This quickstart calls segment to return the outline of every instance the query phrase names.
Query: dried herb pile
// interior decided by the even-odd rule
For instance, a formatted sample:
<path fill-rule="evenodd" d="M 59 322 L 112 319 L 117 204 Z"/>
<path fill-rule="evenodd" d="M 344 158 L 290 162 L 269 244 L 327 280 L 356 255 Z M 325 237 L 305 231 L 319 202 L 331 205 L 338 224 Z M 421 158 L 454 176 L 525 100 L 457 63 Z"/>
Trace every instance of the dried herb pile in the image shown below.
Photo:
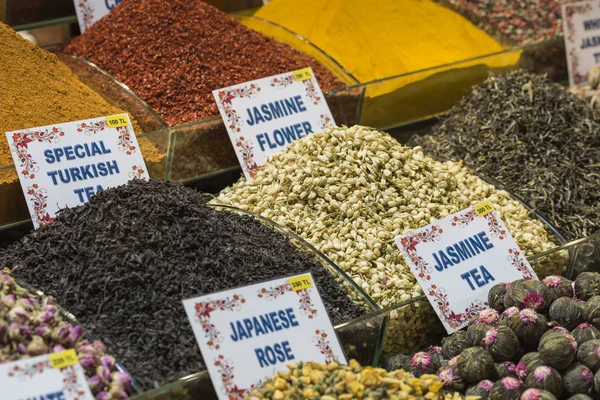
<path fill-rule="evenodd" d="M 451 110 L 447 118 L 432 130 L 431 136 L 413 136 L 409 144 L 422 146 L 426 154 L 457 160 L 464 160 L 465 164 L 479 173 L 497 180 L 508 190 L 521 198 L 546 217 L 570 239 L 591 235 L 600 227 L 600 116 L 582 100 L 542 76 L 519 71 L 490 78 L 476 88 Z"/>
<path fill-rule="evenodd" d="M 334 325 L 363 313 L 320 263 L 295 247 L 284 237 L 253 218 L 224 211 L 216 211 L 207 206 L 199 193 L 176 183 L 135 181 L 127 185 L 101 192 L 85 205 L 62 212 L 54 223 L 32 233 L 0 253 L 0 265 L 15 269 L 14 274 L 33 286 L 53 296 L 80 321 L 103 340 L 145 390 L 203 369 L 203 362 L 181 300 L 238 286 L 311 270 Z"/>
<path fill-rule="evenodd" d="M 403 146 L 389 135 L 360 126 L 349 128 L 334 128 L 297 140 L 285 151 L 271 158 L 250 183 L 243 179 L 219 194 L 218 200 L 255 212 L 291 229 L 314 245 L 346 271 L 359 286 L 384 308 L 423 295 L 422 291 L 394 242 L 394 238 L 462 210 L 487 198 L 499 213 L 522 250 L 529 256 L 553 248 L 555 244 L 541 223 L 530 217 L 526 209 L 507 194 L 484 182 L 461 165 L 453 162 L 442 163 L 424 156 L 420 149 Z M 422 345 L 433 328 L 438 326 L 437 318 L 427 302 L 423 302 L 398 309 L 389 325 L 399 327 L 385 338 L 385 348 L 407 349 Z M 561 272 L 563 265 L 550 260 L 545 266 L 538 265 L 536 271 L 541 277 Z"/>
<path fill-rule="evenodd" d="M 442 384 L 436 375 L 425 375 L 417 378 L 401 370 L 387 373 L 383 368 L 363 367 L 355 360 L 351 360 L 348 366 L 340 365 L 335 361 L 325 365 L 313 362 L 297 363 L 288 364 L 288 371 L 281 372 L 264 382 L 262 386 L 252 392 L 248 399 L 253 400 L 280 399 L 312 399 L 316 400 L 353 399 L 380 399 L 403 400 L 426 399 L 436 400 L 449 399 L 460 399 L 458 395 L 452 395 L 441 391 Z"/>
<path fill-rule="evenodd" d="M 170 125 L 178 125 L 220 115 L 211 91 L 221 88 L 310 66 L 315 73 L 323 91 L 345 86 L 334 75 L 312 58 L 286 44 L 280 43 L 244 26 L 234 18 L 199 0 L 125 0 L 106 16 L 65 47 L 66 51 L 92 61 L 118 78 L 150 105 Z"/>
<path fill-rule="evenodd" d="M 0 364 L 63 351 L 67 349 L 75 349 L 86 376 L 88 384 L 92 392 L 98 400 L 114 399 L 126 399 L 131 386 L 131 379 L 128 374 L 117 370 L 114 358 L 107 354 L 104 344 L 99 341 L 91 342 L 84 337 L 84 329 L 80 326 L 71 324 L 63 318 L 56 305 L 56 300 L 51 296 L 40 298 L 17 284 L 14 278 L 5 271 L 0 271 Z"/>
<path fill-rule="evenodd" d="M 446 390 L 469 394 L 479 393 L 483 400 L 519 399 L 526 389 L 537 389 L 528 394 L 549 398 L 564 399 L 577 395 L 584 395 L 596 398 L 600 395 L 600 273 L 586 272 L 579 275 L 574 282 L 558 276 L 547 277 L 542 281 L 520 280 L 506 284 L 496 284 L 487 298 L 491 308 L 480 312 L 465 330 L 461 330 L 442 340 L 441 347 L 432 347 L 409 357 L 400 354 L 388 355 L 384 361 L 384 367 L 390 370 L 402 367 L 419 377 L 422 373 L 437 374 Z"/>

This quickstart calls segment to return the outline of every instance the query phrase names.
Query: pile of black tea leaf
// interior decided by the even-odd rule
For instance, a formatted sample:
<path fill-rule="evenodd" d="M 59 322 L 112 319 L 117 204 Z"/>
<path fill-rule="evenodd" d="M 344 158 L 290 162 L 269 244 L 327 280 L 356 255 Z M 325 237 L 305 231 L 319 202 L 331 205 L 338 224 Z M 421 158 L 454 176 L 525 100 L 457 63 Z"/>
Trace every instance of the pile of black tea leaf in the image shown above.
<path fill-rule="evenodd" d="M 461 160 L 482 175 L 495 179 L 507 190 L 521 198 L 553 223 L 570 239 L 591 235 L 600 227 L 600 115 L 583 101 L 556 84 L 552 83 L 544 76 L 517 71 L 505 75 L 493 76 L 477 87 L 451 110 L 447 118 L 434 128 L 430 135 L 412 137 L 410 144 L 422 146 L 425 152 L 433 156 Z"/>
<path fill-rule="evenodd" d="M 63 211 L 54 223 L 30 234 L 7 249 L 0 251 L 0 267 L 14 268 L 13 275 L 54 297 L 82 323 L 100 337 L 144 389 L 149 389 L 205 368 L 182 303 L 182 299 L 307 271 L 312 273 L 334 325 L 363 314 L 361 307 L 353 303 L 331 274 L 318 261 L 297 248 L 288 239 L 252 217 L 211 209 L 198 192 L 175 183 L 134 181 L 127 185 L 101 192 L 85 205 Z"/>

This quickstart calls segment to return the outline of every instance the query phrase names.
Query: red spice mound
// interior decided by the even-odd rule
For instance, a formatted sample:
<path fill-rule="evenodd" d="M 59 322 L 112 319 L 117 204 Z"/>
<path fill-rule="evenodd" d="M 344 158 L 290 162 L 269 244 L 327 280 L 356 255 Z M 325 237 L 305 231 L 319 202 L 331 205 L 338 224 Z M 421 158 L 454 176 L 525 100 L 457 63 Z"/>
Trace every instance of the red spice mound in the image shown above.
<path fill-rule="evenodd" d="M 323 91 L 346 86 L 312 57 L 245 27 L 234 18 L 199 0 L 125 0 L 110 13 L 65 47 L 65 51 L 89 60 L 107 71 L 127 85 L 144 100 L 171 126 L 196 121 L 218 115 L 218 110 L 212 94 L 213 90 L 310 66 L 316 75 Z"/>

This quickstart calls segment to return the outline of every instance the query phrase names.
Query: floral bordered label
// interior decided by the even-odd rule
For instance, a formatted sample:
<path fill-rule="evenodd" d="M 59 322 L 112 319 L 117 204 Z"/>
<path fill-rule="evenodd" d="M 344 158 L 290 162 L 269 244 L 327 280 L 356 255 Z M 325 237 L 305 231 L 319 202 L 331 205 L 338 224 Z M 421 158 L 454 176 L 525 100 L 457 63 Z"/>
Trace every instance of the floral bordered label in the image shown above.
<path fill-rule="evenodd" d="M 107 121 L 110 116 L 41 127 L 20 130 L 6 133 L 14 162 L 35 228 L 51 223 L 59 209 L 79 205 L 87 201 L 96 193 L 104 189 L 124 184 L 129 180 L 150 179 L 133 129 L 127 114 L 120 114 L 120 118 L 124 123 L 116 127 L 108 126 Z"/>
<path fill-rule="evenodd" d="M 300 70 L 260 79 L 213 91 L 217 105 L 247 180 L 253 179 L 258 169 L 265 164 L 268 157 L 278 154 L 290 145 L 294 141 L 312 133 L 321 131 L 335 123 L 324 96 L 311 69 Z M 297 72 L 302 72 L 303 79 L 297 79 Z"/>
<path fill-rule="evenodd" d="M 94 398 L 88 386 L 83 369 L 76 360 L 75 364 L 65 366 L 61 368 L 55 368 L 50 359 L 51 355 L 42 355 L 42 356 L 0 365 L 0 385 L 2 389 L 2 399 L 10 400 L 48 398 L 59 398 L 67 400 L 93 400 Z"/>
<path fill-rule="evenodd" d="M 214 361 L 207 366 L 219 399 L 242 399 L 247 396 L 267 378 L 279 371 L 285 371 L 288 362 L 313 361 L 325 363 L 337 362 L 345 363 L 346 359 L 328 316 L 312 275 L 308 273 L 242 287 L 182 301 L 204 359 Z M 291 283 L 298 281 L 304 283 L 293 288 Z"/>
<path fill-rule="evenodd" d="M 395 240 L 404 258 L 448 332 L 451 333 L 467 325 L 471 319 L 488 306 L 487 297 L 490 287 L 501 282 L 509 282 L 519 279 L 538 279 L 497 212 L 489 201 L 485 201 L 449 216 L 434 223 L 396 238 Z"/>
<path fill-rule="evenodd" d="M 81 33 L 85 32 L 88 29 L 96 22 L 109 13 L 117 4 L 122 2 L 124 0 L 74 0 L 75 9 Z"/>
<path fill-rule="evenodd" d="M 600 64 L 600 0 L 563 4 L 562 7 L 563 25 L 564 33 L 565 47 L 567 55 L 569 78 L 569 82 L 571 86 L 578 86 L 586 83 L 589 70 L 596 65 Z"/>

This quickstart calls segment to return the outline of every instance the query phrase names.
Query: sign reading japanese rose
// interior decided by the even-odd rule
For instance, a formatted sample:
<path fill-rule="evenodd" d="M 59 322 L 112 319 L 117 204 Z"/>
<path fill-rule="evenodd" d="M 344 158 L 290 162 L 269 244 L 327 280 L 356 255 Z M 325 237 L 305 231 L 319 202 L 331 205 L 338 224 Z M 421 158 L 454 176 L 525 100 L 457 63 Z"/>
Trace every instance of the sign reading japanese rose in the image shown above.
<path fill-rule="evenodd" d="M 60 353 L 55 353 L 3 364 L 0 365 L 0 387 L 2 387 L 2 400 L 38 399 L 51 400 L 93 400 L 94 396 L 90 392 L 84 372 L 80 365 L 75 351 L 71 349 Z"/>
<path fill-rule="evenodd" d="M 75 9 L 81 33 L 85 32 L 88 29 L 96 22 L 109 13 L 115 6 L 124 0 L 74 0 Z"/>
<path fill-rule="evenodd" d="M 569 74 L 569 82 L 571 86 L 577 86 L 586 83 L 587 79 L 587 75 L 591 68 L 600 63 L 600 0 L 563 4 L 562 6 L 563 26 L 564 32 Z"/>
<path fill-rule="evenodd" d="M 245 175 L 249 181 L 254 177 L 257 169 L 264 165 L 268 157 L 280 153 L 294 141 L 314 132 L 318 132 L 335 123 L 331 113 L 311 68 L 300 70 L 260 79 L 213 91 L 220 112 Z"/>
<path fill-rule="evenodd" d="M 488 200 L 395 239 L 402 254 L 449 334 L 460 329 L 488 306 L 487 298 L 490 288 L 497 283 L 510 282 L 520 279 L 537 279 L 536 275 L 506 227 Z"/>
<path fill-rule="evenodd" d="M 35 228 L 53 221 L 58 209 L 76 206 L 85 203 L 97 192 L 107 188 L 124 184 L 133 179 L 149 179 L 143 158 L 139 149 L 136 137 L 127 114 L 120 114 L 111 116 L 15 131 L 6 133 L 14 162 L 31 216 Z"/>
<path fill-rule="evenodd" d="M 310 361 L 325 363 L 333 362 L 346 363 L 346 359 L 326 311 L 311 274 L 307 273 L 224 291 L 183 301 L 184 306 L 216 391 L 221 400 L 242 399 L 261 384 L 263 380 L 281 371 L 287 370 L 286 364 L 291 362 Z"/>

